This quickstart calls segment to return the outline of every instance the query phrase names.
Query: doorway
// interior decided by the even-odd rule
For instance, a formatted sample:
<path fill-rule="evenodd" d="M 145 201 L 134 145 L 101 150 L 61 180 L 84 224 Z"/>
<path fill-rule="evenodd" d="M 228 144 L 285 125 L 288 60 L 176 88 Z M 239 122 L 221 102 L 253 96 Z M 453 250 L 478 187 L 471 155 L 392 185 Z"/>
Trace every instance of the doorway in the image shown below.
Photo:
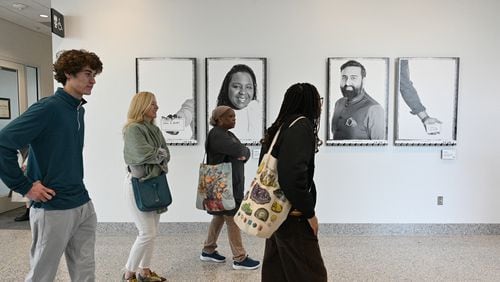
<path fill-rule="evenodd" d="M 29 66 L 8 61 L 0 60 L 0 130 L 26 110 L 28 106 L 35 102 L 39 99 L 39 76 L 37 67 Z M 0 213 L 14 209 L 24 205 L 24 203 L 12 202 L 9 196 L 10 190 L 0 179 Z"/>

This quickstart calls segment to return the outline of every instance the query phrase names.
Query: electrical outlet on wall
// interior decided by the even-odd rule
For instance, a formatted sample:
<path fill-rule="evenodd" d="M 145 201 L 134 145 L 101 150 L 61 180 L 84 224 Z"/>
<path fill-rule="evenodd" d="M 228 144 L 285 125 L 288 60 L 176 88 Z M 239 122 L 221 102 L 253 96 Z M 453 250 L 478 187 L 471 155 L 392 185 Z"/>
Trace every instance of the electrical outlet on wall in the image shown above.
<path fill-rule="evenodd" d="M 437 205 L 442 206 L 443 204 L 443 196 L 437 196 Z"/>

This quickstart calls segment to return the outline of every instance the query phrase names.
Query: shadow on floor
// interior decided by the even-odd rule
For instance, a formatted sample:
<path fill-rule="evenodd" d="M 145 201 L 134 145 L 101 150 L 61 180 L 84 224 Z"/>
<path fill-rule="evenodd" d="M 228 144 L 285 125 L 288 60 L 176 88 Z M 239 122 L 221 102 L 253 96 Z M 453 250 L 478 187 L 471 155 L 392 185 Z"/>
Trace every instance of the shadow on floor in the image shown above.
<path fill-rule="evenodd" d="M 30 228 L 29 221 L 25 221 L 19 222 L 14 221 L 15 218 L 21 215 L 25 212 L 25 207 L 21 207 L 16 209 L 6 212 L 0 214 L 0 229 L 21 230 L 29 230 Z"/>

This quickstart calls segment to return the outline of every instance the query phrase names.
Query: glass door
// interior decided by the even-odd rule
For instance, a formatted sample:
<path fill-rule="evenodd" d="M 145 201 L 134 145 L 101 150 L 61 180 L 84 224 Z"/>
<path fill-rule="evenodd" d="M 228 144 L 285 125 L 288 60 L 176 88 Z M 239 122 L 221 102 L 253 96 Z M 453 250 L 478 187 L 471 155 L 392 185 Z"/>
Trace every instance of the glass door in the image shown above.
<path fill-rule="evenodd" d="M 19 116 L 27 107 L 26 78 L 26 69 L 24 65 L 6 61 L 0 60 L 0 130 L 4 127 L 11 121 Z M 16 208 L 23 205 L 23 203 L 11 202 L 9 196 L 10 189 L 0 180 L 0 213 Z"/>

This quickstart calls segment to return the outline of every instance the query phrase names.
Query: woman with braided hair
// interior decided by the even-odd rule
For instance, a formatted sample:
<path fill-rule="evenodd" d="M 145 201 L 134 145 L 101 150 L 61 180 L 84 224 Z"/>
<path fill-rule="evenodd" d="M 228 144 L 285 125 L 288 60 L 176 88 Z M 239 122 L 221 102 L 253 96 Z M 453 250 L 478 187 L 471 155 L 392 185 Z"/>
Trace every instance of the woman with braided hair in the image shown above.
<path fill-rule="evenodd" d="M 277 131 L 281 128 L 277 141 L 271 153 L 278 161 L 277 171 L 279 176 L 278 182 L 286 197 L 292 203 L 292 208 L 287 218 L 275 233 L 266 241 L 262 269 L 262 281 L 327 281 L 327 274 L 321 254 L 317 238 L 318 228 L 318 220 L 315 214 L 316 194 L 316 189 L 313 179 L 315 154 L 322 142 L 318 137 L 318 133 L 322 104 L 322 100 L 315 86 L 308 83 L 297 83 L 287 89 L 277 119 L 267 130 L 262 143 L 261 158 L 268 149 Z"/>

